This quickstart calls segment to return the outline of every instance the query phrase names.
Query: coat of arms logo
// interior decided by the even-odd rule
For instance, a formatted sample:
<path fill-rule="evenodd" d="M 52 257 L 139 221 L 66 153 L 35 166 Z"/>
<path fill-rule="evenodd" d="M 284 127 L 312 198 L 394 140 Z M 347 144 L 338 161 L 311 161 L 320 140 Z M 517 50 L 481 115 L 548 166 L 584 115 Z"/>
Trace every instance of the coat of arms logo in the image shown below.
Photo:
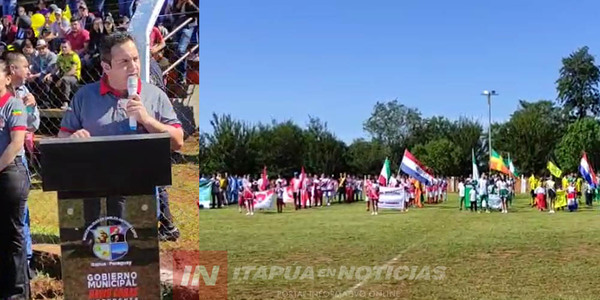
<path fill-rule="evenodd" d="M 127 235 L 130 230 L 133 238 L 137 238 L 137 234 L 131 224 L 124 220 L 116 217 L 103 217 L 93 222 L 86 230 L 84 234 L 83 240 L 86 241 L 91 238 L 93 239 L 93 253 L 98 258 L 105 261 L 115 261 L 124 257 L 129 252 L 129 246 L 127 240 Z M 99 225 L 108 220 L 109 225 Z"/>

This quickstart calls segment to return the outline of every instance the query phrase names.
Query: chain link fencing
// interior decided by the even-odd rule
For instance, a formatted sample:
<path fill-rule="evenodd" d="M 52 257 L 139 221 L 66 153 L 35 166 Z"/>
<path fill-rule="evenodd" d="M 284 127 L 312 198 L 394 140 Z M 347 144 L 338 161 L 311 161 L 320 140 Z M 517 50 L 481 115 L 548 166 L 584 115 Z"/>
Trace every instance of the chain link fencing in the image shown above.
<path fill-rule="evenodd" d="M 171 153 L 173 184 L 160 193 L 161 200 L 168 198 L 168 205 L 161 201 L 160 210 L 160 240 L 161 262 L 168 251 L 179 249 L 197 250 L 199 245 L 198 206 L 197 208 L 199 173 L 199 114 L 198 73 L 199 66 L 197 38 L 192 40 L 187 48 L 182 52 L 177 34 L 167 35 L 166 46 L 155 58 L 160 72 L 155 72 L 158 76 L 153 77 L 154 84 L 162 88 L 169 97 L 184 130 L 184 147 L 179 151 Z M 33 137 L 26 142 L 26 151 L 32 183 L 32 188 L 28 202 L 30 213 L 30 227 L 35 251 L 45 251 L 43 247 L 50 245 L 58 249 L 59 239 L 58 213 L 56 193 L 44 193 L 41 189 L 41 174 L 39 140 L 55 138 L 60 130 L 62 117 L 66 110 L 60 106 L 73 97 L 76 88 L 68 93 L 61 84 L 39 81 L 27 82 L 29 90 L 34 94 L 40 113 L 40 127 Z M 98 58 L 85 65 L 82 58 L 81 78 L 77 82 L 77 87 L 100 80 L 102 72 Z M 60 278 L 60 269 L 41 262 L 39 266 L 44 272 L 39 282 L 44 282 L 46 277 Z M 51 292 L 41 287 L 46 296 L 60 295 L 60 292 Z M 174 228 L 169 225 L 169 220 L 173 222 Z"/>

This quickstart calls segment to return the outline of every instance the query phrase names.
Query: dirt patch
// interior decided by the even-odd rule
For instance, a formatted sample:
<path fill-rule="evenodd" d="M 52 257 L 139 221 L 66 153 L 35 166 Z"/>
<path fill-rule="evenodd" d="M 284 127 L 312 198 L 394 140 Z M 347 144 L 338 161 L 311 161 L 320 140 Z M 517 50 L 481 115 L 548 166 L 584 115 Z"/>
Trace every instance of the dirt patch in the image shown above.
<path fill-rule="evenodd" d="M 47 276 L 39 276 L 34 278 L 31 282 L 31 286 L 32 296 L 33 299 L 63 299 L 63 286 L 61 281 Z"/>
<path fill-rule="evenodd" d="M 182 153 L 189 154 L 198 154 L 199 150 L 199 132 L 195 132 L 195 133 L 187 138 L 184 142 L 184 144 L 181 150 Z"/>

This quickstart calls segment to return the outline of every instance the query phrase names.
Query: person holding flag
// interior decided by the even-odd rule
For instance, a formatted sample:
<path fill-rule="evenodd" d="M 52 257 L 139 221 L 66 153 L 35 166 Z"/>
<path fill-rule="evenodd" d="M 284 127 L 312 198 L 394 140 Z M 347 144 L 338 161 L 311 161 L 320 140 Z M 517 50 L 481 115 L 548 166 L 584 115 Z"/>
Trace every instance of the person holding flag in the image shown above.
<path fill-rule="evenodd" d="M 266 166 L 264 166 L 263 169 L 263 171 L 261 175 L 261 179 L 259 181 L 259 189 L 260 191 L 264 191 L 268 189 L 269 187 L 269 183 Z"/>
<path fill-rule="evenodd" d="M 594 194 L 594 187 L 586 181 L 583 186 L 585 198 L 586 207 L 587 206 L 591 208 L 593 204 L 592 203 L 593 198 Z"/>
<path fill-rule="evenodd" d="M 391 174 L 390 162 L 388 158 L 386 156 L 386 158 L 383 165 L 379 175 L 378 182 L 380 186 L 389 186 Z"/>
<path fill-rule="evenodd" d="M 340 173 L 339 178 L 337 191 L 338 195 L 338 203 L 340 203 L 342 202 L 342 198 L 344 198 L 343 201 L 346 202 L 346 195 L 345 191 L 346 189 L 346 177 L 345 173 Z"/>
<path fill-rule="evenodd" d="M 579 170 L 586 183 L 585 186 L 586 193 L 585 194 L 586 201 L 586 205 L 590 207 L 592 206 L 592 200 L 594 195 L 594 191 L 597 187 L 597 179 L 593 169 L 587 158 L 587 155 L 584 151 L 580 163 Z"/>

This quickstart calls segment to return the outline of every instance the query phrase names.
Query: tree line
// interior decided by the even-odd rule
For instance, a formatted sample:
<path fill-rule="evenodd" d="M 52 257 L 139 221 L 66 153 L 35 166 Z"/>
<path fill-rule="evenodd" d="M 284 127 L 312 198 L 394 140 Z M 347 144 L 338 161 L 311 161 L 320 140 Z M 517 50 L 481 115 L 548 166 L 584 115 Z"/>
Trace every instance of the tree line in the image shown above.
<path fill-rule="evenodd" d="M 405 148 L 409 150 L 438 175 L 470 175 L 472 165 L 471 154 L 473 149 L 481 171 L 488 170 L 488 148 L 487 131 L 478 121 L 464 117 L 454 121 L 442 116 L 425 118 L 417 108 L 408 107 L 397 100 L 376 103 L 369 118 L 363 122 L 363 128 L 369 138 L 356 139 L 348 145 L 339 139 L 328 128 L 326 122 L 310 116 L 304 127 L 290 121 L 273 121 L 269 124 L 250 124 L 227 115 L 213 115 L 211 122 L 212 132 L 200 133 L 200 172 L 207 174 L 218 172 L 228 172 L 234 174 L 259 174 L 266 165 L 269 173 L 290 176 L 302 166 L 309 173 L 339 174 L 343 172 L 361 175 L 378 174 L 386 156 L 390 159 L 393 171 L 398 169 Z M 556 100 L 519 101 L 519 106 L 506 122 L 492 124 L 492 148 L 504 156 L 509 155 L 521 174 L 547 175 L 546 166 L 548 160 L 552 160 L 566 172 L 576 172 L 582 152 L 586 151 L 593 167 L 600 163 L 600 126 L 597 121 L 600 114 L 600 96 L 598 89 L 600 70 L 587 47 L 581 47 L 563 59 L 556 84 L 557 96 Z"/>

